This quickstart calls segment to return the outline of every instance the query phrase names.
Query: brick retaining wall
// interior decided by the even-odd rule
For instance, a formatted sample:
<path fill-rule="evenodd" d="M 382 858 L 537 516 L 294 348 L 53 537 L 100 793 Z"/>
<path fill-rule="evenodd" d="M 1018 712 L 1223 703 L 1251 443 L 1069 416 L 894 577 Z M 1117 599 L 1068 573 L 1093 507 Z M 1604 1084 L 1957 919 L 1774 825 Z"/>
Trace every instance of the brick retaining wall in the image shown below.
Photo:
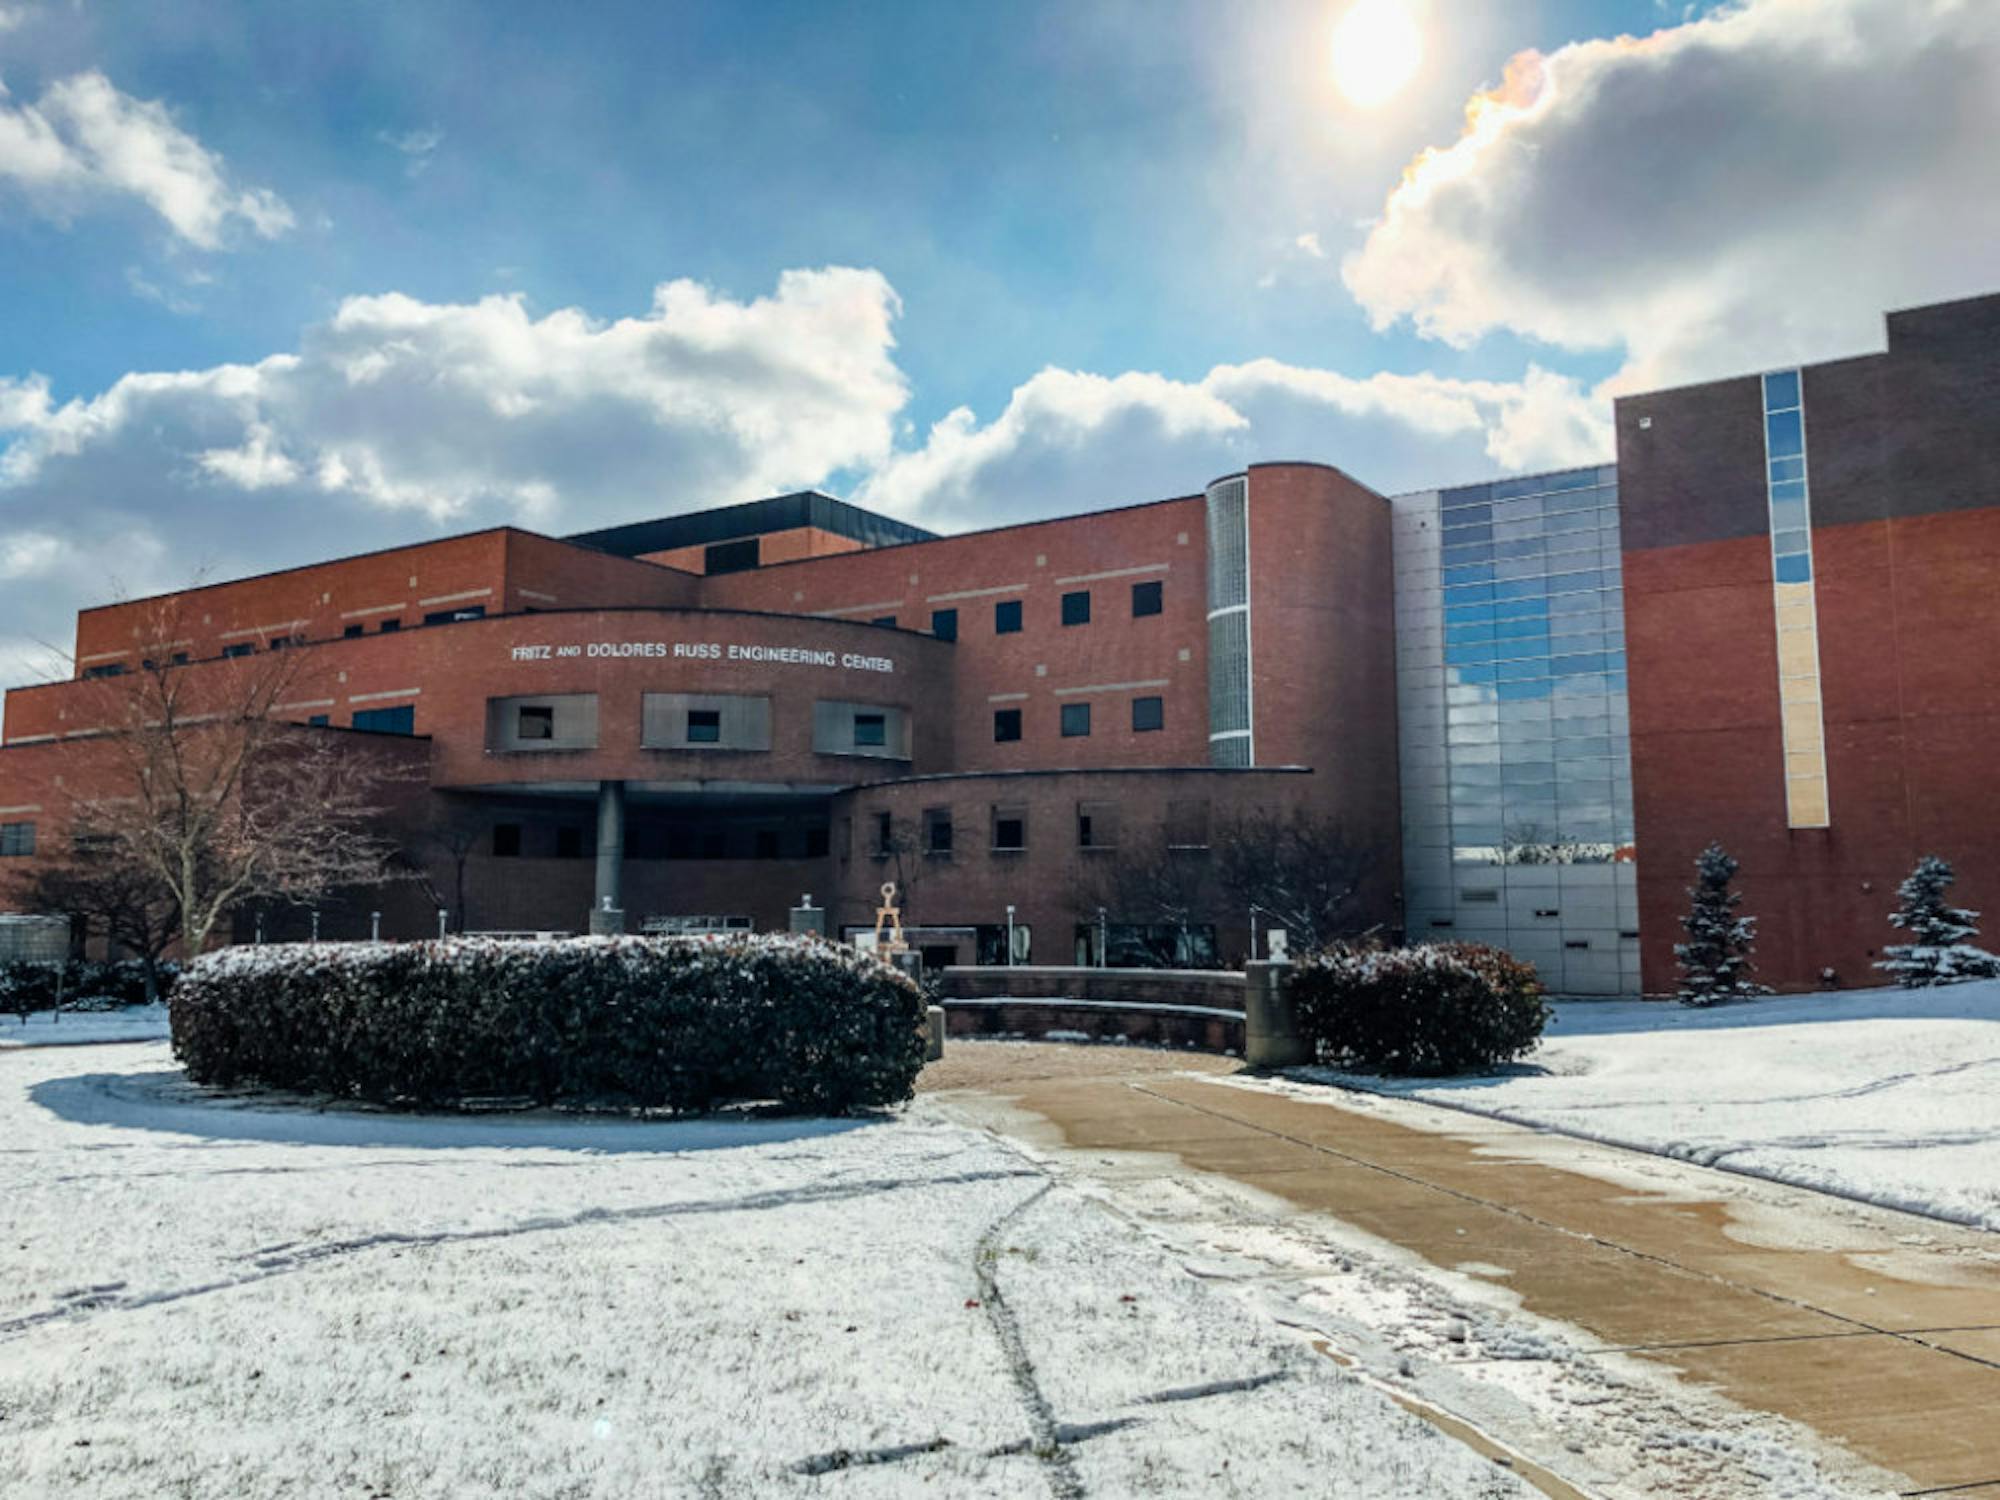
<path fill-rule="evenodd" d="M 1057 1034 L 1101 1040 L 1115 1039 L 1241 1055 L 1244 1044 L 1244 975 L 1225 971 L 1179 971 L 1018 966 L 946 969 L 937 976 L 947 1016 L 948 1035 L 1045 1037 Z"/>

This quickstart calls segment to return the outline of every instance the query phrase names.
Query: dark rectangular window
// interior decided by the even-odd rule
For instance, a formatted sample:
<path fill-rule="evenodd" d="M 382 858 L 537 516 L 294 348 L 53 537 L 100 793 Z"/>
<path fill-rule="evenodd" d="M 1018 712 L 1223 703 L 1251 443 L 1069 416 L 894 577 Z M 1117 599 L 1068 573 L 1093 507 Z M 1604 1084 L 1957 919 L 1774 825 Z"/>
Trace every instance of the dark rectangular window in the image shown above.
<path fill-rule="evenodd" d="M 755 833 L 753 852 L 755 858 L 761 860 L 775 860 L 780 857 L 779 834 L 775 829 L 757 829 Z"/>
<path fill-rule="evenodd" d="M 530 706 L 522 706 L 518 711 L 517 738 L 524 741 L 533 740 L 553 741 L 554 737 L 554 710 L 552 706 Z"/>
<path fill-rule="evenodd" d="M 0 857 L 29 857 L 35 853 L 36 835 L 36 824 L 32 822 L 13 822 L 0 825 Z"/>
<path fill-rule="evenodd" d="M 809 825 L 805 830 L 805 858 L 825 858 L 829 852 L 829 828 L 825 825 Z"/>
<path fill-rule="evenodd" d="M 760 538 L 752 538 L 709 545 L 704 550 L 704 571 L 708 576 L 756 569 L 760 564 Z"/>
<path fill-rule="evenodd" d="M 223 648 L 222 655 L 226 658 L 244 658 L 254 653 L 254 646 L 249 643 L 234 643 Z"/>
<path fill-rule="evenodd" d="M 310 727 L 330 727 L 330 715 L 323 713 L 310 715 L 307 722 Z"/>
<path fill-rule="evenodd" d="M 1163 583 L 1157 580 L 1132 584 L 1132 614 L 1135 618 L 1162 614 L 1163 610 Z"/>
<path fill-rule="evenodd" d="M 1082 802 L 1077 805 L 1077 836 L 1079 848 L 1104 849 L 1114 848 L 1118 845 L 1119 809 L 1115 802 Z"/>
<path fill-rule="evenodd" d="M 883 747 L 886 743 L 886 716 L 879 713 L 857 713 L 854 717 L 853 742 L 858 747 Z"/>
<path fill-rule="evenodd" d="M 1090 735 L 1090 705 L 1086 703 L 1068 703 L 1061 706 L 1060 730 L 1062 737 L 1084 737 Z"/>
<path fill-rule="evenodd" d="M 584 847 L 582 829 L 571 826 L 565 826 L 556 828 L 555 857 L 563 859 L 579 859 L 583 857 Z"/>
<path fill-rule="evenodd" d="M 931 615 L 931 632 L 936 639 L 955 642 L 958 637 L 958 611 L 954 608 L 934 610 Z"/>
<path fill-rule="evenodd" d="M 1065 593 L 1061 599 L 1061 621 L 1064 626 L 1073 626 L 1089 623 L 1091 616 L 1091 597 L 1088 590 Z"/>
<path fill-rule="evenodd" d="M 934 808 L 925 810 L 926 851 L 933 854 L 948 854 L 952 852 L 954 833 L 951 810 L 947 808 Z"/>
<path fill-rule="evenodd" d="M 1026 813 L 1018 809 L 995 809 L 992 826 L 992 848 L 997 851 L 1017 851 L 1026 849 Z"/>
<path fill-rule="evenodd" d="M 686 740 L 692 744 L 711 744 L 720 742 L 720 710 L 690 709 L 687 716 Z"/>
<path fill-rule="evenodd" d="M 995 710 L 994 715 L 994 739 L 996 743 L 1019 741 L 1022 736 L 1022 710 L 1015 708 Z"/>
<path fill-rule="evenodd" d="M 893 852 L 894 844 L 893 815 L 889 812 L 883 811 L 875 814 L 875 833 L 874 852 L 880 855 L 885 855 Z"/>
<path fill-rule="evenodd" d="M 361 637 L 365 632 L 365 625 L 360 623 L 352 623 L 345 626 L 343 630 L 343 638 L 351 639 Z"/>
<path fill-rule="evenodd" d="M 378 624 L 378 633 L 394 633 L 400 630 L 401 624 L 400 619 L 390 618 L 385 618 Z"/>
<path fill-rule="evenodd" d="M 484 605 L 474 605 L 426 613 L 422 622 L 427 625 L 481 619 L 486 612 Z"/>
<path fill-rule="evenodd" d="M 493 830 L 493 856 L 506 858 L 520 856 L 522 847 L 522 825 L 515 823 L 497 823 Z"/>
<path fill-rule="evenodd" d="M 87 679 L 98 679 L 111 678 L 124 675 L 127 669 L 121 661 L 94 665 L 84 669 L 83 676 Z"/>
<path fill-rule="evenodd" d="M 1023 608 L 1021 600 L 1006 600 L 995 603 L 995 634 L 1019 633 L 1022 629 Z"/>
<path fill-rule="evenodd" d="M 1163 698 L 1158 696 L 1147 696 L 1132 699 L 1132 727 L 1135 732 L 1157 731 L 1163 729 Z"/>
<path fill-rule="evenodd" d="M 294 643 L 290 637 L 280 637 L 269 640 L 268 649 L 275 651 L 287 649 Z"/>
<path fill-rule="evenodd" d="M 897 616 L 892 614 L 872 618 L 869 623 L 874 626 L 894 628 L 897 624 Z"/>
<path fill-rule="evenodd" d="M 180 666 L 188 664 L 190 660 L 189 653 L 182 651 L 172 652 L 171 661 L 172 665 Z"/>
<path fill-rule="evenodd" d="M 363 710 L 354 712 L 351 722 L 353 728 L 369 732 L 405 735 L 414 734 L 414 705 L 403 705 L 398 707 Z"/>

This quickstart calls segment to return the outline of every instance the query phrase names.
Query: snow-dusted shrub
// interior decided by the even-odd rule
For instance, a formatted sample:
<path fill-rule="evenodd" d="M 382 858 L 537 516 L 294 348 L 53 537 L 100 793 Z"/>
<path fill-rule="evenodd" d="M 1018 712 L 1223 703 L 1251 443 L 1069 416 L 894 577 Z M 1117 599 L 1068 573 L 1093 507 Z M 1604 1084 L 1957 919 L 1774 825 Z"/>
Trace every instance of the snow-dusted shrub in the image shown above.
<path fill-rule="evenodd" d="M 1519 1057 L 1535 1046 L 1551 1013 L 1535 967 L 1497 949 L 1470 943 L 1445 943 L 1395 949 L 1373 949 L 1336 944 L 1295 962 L 1288 983 L 1301 1034 L 1310 1039 L 1320 1062 L 1359 1071 L 1434 1077 L 1487 1067 Z"/>
<path fill-rule="evenodd" d="M 1753 954 L 1756 919 L 1735 914 L 1743 896 L 1731 887 L 1740 863 L 1714 842 L 1696 858 L 1697 884 L 1686 889 L 1691 902 L 1688 914 L 1680 919 L 1688 941 L 1674 945 L 1681 976 L 1677 996 L 1683 1005 L 1706 1007 L 1729 999 L 1746 999 L 1771 993 L 1770 988 L 1754 980 Z"/>
<path fill-rule="evenodd" d="M 102 961 L 71 959 L 58 964 L 20 960 L 0 962 L 0 1011 L 22 1013 L 55 1008 L 59 1002 L 64 1009 L 103 1010 L 145 1003 L 147 998 L 144 965 L 136 960 Z M 178 966 L 162 963 L 156 970 L 162 999 L 175 981 Z"/>
<path fill-rule="evenodd" d="M 910 978 L 872 957 L 812 939 L 750 935 L 738 938 L 589 938 L 537 943 L 461 939 L 415 944 L 308 944 L 237 947 L 206 955 L 187 967 L 171 999 L 174 1050 L 195 1082 L 225 1085 L 243 1082 L 392 1103 L 452 1104 L 474 1099 L 525 1098 L 542 1104 L 635 1106 L 691 1113 L 731 1098 L 775 1098 L 800 1109 L 831 1111 L 907 1100 L 923 1061 L 921 996 Z"/>
<path fill-rule="evenodd" d="M 1893 974 L 1903 987 L 1918 988 L 2000 976 L 2000 958 L 1976 946 L 1978 911 L 1948 907 L 1943 894 L 1956 878 L 1951 864 L 1935 856 L 1924 856 L 1899 888 L 1901 908 L 1889 917 L 1890 923 L 1910 935 L 1910 943 L 1884 947 L 1885 959 L 1874 966 Z"/>

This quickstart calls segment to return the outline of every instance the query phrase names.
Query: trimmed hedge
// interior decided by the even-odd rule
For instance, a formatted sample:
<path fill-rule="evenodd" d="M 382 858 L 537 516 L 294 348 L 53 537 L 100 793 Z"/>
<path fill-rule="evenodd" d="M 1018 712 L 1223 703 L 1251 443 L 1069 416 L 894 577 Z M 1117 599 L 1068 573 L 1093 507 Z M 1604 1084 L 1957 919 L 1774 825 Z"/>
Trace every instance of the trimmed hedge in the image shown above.
<path fill-rule="evenodd" d="M 246 1083 L 402 1105 L 451 1106 L 479 1100 L 526 1099 L 542 1105 L 627 1107 L 698 1113 L 728 1099 L 775 1098 L 798 1110 L 832 1112 L 906 1101 L 923 1064 L 922 995 L 907 975 L 869 956 L 809 938 L 758 936 L 738 938 L 588 938 L 526 944 L 479 938 L 408 944 L 309 944 L 236 947 L 204 956 L 187 967 L 169 1005 L 173 1045 L 191 1081 L 224 1086 Z"/>
<path fill-rule="evenodd" d="M 96 1011 L 146 1003 L 144 964 L 137 960 L 102 961 L 71 959 L 59 964 L 24 960 L 0 961 L 0 1012 L 17 1014 L 54 1008 L 60 993 L 64 1010 Z M 170 994 L 179 966 L 163 961 L 156 970 L 161 999 Z"/>
<path fill-rule="evenodd" d="M 1336 945 L 1305 957 L 1294 965 L 1289 984 L 1301 1034 L 1310 1040 L 1321 1063 L 1356 1071 L 1397 1075 L 1440 1076 L 1490 1067 L 1522 1056 L 1536 1045 L 1552 1012 L 1534 967 L 1494 948 L 1468 943 L 1443 943 L 1396 949 L 1373 949 Z"/>

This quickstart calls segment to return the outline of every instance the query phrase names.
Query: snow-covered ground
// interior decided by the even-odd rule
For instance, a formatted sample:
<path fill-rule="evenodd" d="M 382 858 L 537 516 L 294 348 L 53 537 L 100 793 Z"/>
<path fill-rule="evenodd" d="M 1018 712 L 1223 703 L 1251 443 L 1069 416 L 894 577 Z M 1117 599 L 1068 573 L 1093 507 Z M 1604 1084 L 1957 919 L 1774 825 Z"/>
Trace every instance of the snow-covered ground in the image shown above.
<path fill-rule="evenodd" d="M 0 1014 L 0 1049 L 165 1039 L 168 1034 L 168 1013 L 165 1004 L 134 1006 L 99 1012 L 71 1011 L 35 1011 L 24 1017 L 14 1014 Z"/>
<path fill-rule="evenodd" d="M 1342 1082 L 1713 1165 L 1993 1230 L 2000 1230 L 2000 981 L 1981 981 L 1925 990 L 1886 989 L 1782 997 L 1699 1010 L 1654 1002 L 1561 1002 L 1541 1048 L 1523 1063 L 1494 1075 L 1440 1080 L 1395 1080 L 1298 1069 L 1296 1079 Z"/>
<path fill-rule="evenodd" d="M 1310 1349 L 1307 1334 L 1259 1316 L 1035 1154 L 925 1107 L 882 1120 L 625 1123 L 524 1116 L 440 1120 L 211 1099 L 189 1089 L 157 1045 L 9 1052 L 0 1067 L 0 1496 L 120 1496 L 856 1496 L 1512 1496 L 1528 1493 L 1514 1476 L 1401 1409 L 1369 1382 Z"/>

